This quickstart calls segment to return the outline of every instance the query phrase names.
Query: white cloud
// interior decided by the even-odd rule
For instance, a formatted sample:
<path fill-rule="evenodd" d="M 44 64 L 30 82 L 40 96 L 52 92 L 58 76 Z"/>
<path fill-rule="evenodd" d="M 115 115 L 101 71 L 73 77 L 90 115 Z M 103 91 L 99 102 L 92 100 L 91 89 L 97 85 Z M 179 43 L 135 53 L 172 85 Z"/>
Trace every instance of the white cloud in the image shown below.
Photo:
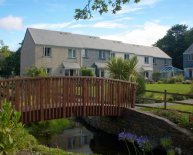
<path fill-rule="evenodd" d="M 53 24 L 47 23 L 43 23 L 28 25 L 27 27 L 35 28 L 44 29 L 45 29 L 60 30 L 69 26 L 74 22 L 65 22 L 63 23 L 59 23 Z"/>
<path fill-rule="evenodd" d="M 118 19 L 120 20 L 116 19 L 118 20 L 106 21 L 97 22 L 93 24 L 76 24 L 69 27 L 72 28 L 102 28 L 106 29 L 104 28 L 109 29 L 118 28 L 122 28 L 127 27 L 123 24 L 120 24 L 119 22 L 124 19 Z M 131 18 L 124 18 L 126 19 L 124 20 L 129 20 Z"/>
<path fill-rule="evenodd" d="M 94 28 L 124 28 L 125 26 L 125 25 L 112 21 L 101 21 L 103 22 L 98 22 L 93 25 Z"/>
<path fill-rule="evenodd" d="M 118 11 L 117 14 L 119 15 L 135 12 L 137 12 L 144 9 L 148 7 L 152 7 L 153 6 L 160 1 L 162 0 L 142 0 L 142 1 L 136 4 L 136 3 L 131 4 L 123 6 L 122 9 L 123 10 Z"/>
<path fill-rule="evenodd" d="M 23 19 L 21 17 L 7 16 L 8 17 L 0 18 L 0 29 L 7 30 L 21 30 L 23 27 Z"/>
<path fill-rule="evenodd" d="M 136 7 L 131 8 L 133 7 L 123 7 L 122 10 L 121 10 L 118 12 L 116 13 L 119 15 L 133 12 L 136 12 L 143 9 L 144 8 Z"/>
<path fill-rule="evenodd" d="M 137 5 L 146 6 L 151 6 L 157 3 L 158 2 L 162 0 L 142 0 L 142 1 L 137 4 Z"/>
<path fill-rule="evenodd" d="M 145 45 L 150 46 L 156 42 L 156 41 L 164 36 L 169 28 L 171 27 L 167 25 L 160 25 L 159 23 L 155 22 L 146 22 L 145 24 L 139 27 L 137 25 L 137 28 L 133 30 L 121 33 L 122 34 L 109 35 L 105 36 L 101 36 L 101 38 L 109 39 L 114 40 L 119 40 L 123 42 L 134 44 Z"/>

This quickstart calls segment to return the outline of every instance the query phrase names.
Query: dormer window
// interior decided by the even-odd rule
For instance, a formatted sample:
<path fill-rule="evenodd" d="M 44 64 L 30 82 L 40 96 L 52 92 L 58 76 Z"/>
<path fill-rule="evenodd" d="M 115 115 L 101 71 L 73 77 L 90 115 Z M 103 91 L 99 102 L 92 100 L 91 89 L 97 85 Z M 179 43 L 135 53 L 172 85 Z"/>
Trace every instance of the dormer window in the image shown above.
<path fill-rule="evenodd" d="M 124 54 L 124 58 L 125 60 L 129 60 L 129 54 Z"/>
<path fill-rule="evenodd" d="M 144 62 L 145 64 L 149 64 L 149 57 L 144 57 Z"/>
<path fill-rule="evenodd" d="M 44 47 L 43 56 L 48 57 L 52 56 L 51 55 L 51 48 L 49 47 Z"/>
<path fill-rule="evenodd" d="M 68 49 L 68 58 L 72 59 L 75 58 L 76 58 L 76 50 L 74 49 Z"/>

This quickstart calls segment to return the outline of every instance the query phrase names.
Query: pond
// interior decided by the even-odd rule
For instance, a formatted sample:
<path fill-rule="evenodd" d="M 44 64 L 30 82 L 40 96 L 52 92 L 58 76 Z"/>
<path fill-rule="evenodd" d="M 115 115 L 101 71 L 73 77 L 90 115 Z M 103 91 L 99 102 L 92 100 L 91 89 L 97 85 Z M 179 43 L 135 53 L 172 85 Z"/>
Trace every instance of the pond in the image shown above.
<path fill-rule="evenodd" d="M 97 131 L 89 130 L 82 125 L 81 123 L 77 122 L 76 122 L 74 127 L 73 128 L 64 130 L 62 133 L 56 134 L 50 136 L 42 137 L 37 137 L 40 143 L 46 145 L 50 147 L 60 148 L 66 151 L 71 152 L 77 153 L 92 154 L 113 155 L 124 155 L 128 154 L 127 150 L 124 143 L 119 141 L 117 136 L 108 134 L 101 132 Z"/>

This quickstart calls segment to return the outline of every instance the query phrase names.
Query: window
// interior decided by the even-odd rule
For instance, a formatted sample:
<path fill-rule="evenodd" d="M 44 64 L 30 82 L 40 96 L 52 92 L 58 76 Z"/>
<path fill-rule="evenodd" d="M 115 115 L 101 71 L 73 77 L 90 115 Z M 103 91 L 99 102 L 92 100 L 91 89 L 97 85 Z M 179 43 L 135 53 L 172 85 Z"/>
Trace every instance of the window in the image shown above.
<path fill-rule="evenodd" d="M 51 55 L 51 48 L 49 47 L 44 47 L 43 56 L 45 56 L 50 57 Z"/>
<path fill-rule="evenodd" d="M 69 49 L 68 52 L 68 58 L 76 58 L 76 50 L 74 49 Z"/>
<path fill-rule="evenodd" d="M 114 58 L 115 57 L 115 53 L 111 53 L 111 58 Z"/>
<path fill-rule="evenodd" d="M 145 57 L 144 60 L 145 64 L 149 64 L 149 57 Z"/>
<path fill-rule="evenodd" d="M 149 78 L 149 74 L 146 70 L 144 73 L 145 74 L 145 78 Z"/>
<path fill-rule="evenodd" d="M 129 59 L 129 54 L 124 54 L 124 59 L 127 60 Z"/>
<path fill-rule="evenodd" d="M 157 64 L 157 59 L 155 58 L 153 58 L 153 64 Z"/>
<path fill-rule="evenodd" d="M 167 59 L 164 59 L 164 64 L 167 65 Z"/>
<path fill-rule="evenodd" d="M 87 55 L 88 51 L 86 50 L 82 50 L 82 57 L 87 58 L 88 57 L 88 53 Z"/>
<path fill-rule="evenodd" d="M 188 57 L 188 61 L 193 61 L 193 54 L 189 54 Z"/>
<path fill-rule="evenodd" d="M 46 68 L 46 70 L 47 74 L 51 74 L 52 70 L 51 68 Z"/>
<path fill-rule="evenodd" d="M 99 51 L 99 59 L 105 59 L 105 52 L 103 51 Z"/>

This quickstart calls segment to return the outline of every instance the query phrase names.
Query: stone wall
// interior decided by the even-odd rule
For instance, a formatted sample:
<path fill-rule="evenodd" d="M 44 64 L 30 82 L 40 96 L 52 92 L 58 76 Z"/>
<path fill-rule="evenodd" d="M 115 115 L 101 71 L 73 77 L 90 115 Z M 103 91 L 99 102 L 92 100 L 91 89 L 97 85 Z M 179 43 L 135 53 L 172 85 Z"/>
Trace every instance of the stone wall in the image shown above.
<path fill-rule="evenodd" d="M 161 138 L 168 137 L 172 138 L 173 146 L 176 147 L 181 148 L 183 154 L 189 155 L 193 155 L 193 134 L 192 134 L 188 131 L 184 129 L 179 127 L 175 124 L 166 119 L 150 114 L 145 113 L 134 110 L 127 109 L 121 117 L 88 117 L 83 119 L 91 126 L 95 128 L 111 134 L 117 134 L 122 131 L 124 130 L 133 133 L 137 134 L 139 136 L 147 136 L 155 141 L 159 142 Z"/>

